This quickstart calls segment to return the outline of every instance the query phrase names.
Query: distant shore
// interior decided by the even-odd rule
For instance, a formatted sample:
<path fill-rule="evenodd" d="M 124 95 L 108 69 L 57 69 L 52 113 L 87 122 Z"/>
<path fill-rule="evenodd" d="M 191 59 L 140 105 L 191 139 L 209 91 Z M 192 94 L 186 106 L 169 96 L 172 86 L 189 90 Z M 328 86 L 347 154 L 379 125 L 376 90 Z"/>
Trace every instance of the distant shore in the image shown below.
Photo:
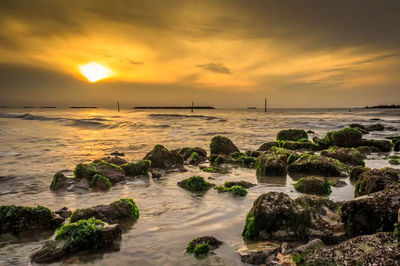
<path fill-rule="evenodd" d="M 384 105 L 370 106 L 366 106 L 365 109 L 371 109 L 369 108 L 376 109 L 380 109 L 395 108 L 400 108 L 400 105 L 396 105 L 394 104 L 392 105 Z"/>
<path fill-rule="evenodd" d="M 134 109 L 216 109 L 215 107 L 207 106 L 172 106 L 166 106 L 162 107 L 158 106 L 139 106 L 131 108 Z"/>

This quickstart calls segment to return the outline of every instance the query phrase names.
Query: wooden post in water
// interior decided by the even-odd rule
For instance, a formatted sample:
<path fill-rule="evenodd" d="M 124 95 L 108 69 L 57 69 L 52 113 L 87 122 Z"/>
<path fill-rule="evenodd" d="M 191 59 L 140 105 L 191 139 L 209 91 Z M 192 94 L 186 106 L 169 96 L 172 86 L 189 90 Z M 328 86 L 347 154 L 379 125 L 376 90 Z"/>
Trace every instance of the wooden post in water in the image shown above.
<path fill-rule="evenodd" d="M 192 114 L 194 110 L 194 102 L 192 102 L 192 106 L 191 110 Z"/>
<path fill-rule="evenodd" d="M 117 102 L 118 112 L 120 112 L 120 108 L 119 101 Z"/>
<path fill-rule="evenodd" d="M 265 101 L 264 112 L 267 112 L 267 98 L 265 98 Z"/>

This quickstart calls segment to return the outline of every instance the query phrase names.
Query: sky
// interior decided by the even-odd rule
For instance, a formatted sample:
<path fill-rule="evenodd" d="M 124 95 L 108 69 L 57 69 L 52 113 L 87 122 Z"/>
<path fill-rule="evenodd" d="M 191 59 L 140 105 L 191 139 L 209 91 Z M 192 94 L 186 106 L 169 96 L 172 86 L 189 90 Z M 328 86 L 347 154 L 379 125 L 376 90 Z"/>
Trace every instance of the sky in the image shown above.
<path fill-rule="evenodd" d="M 224 108 L 255 106 L 263 107 L 265 97 L 272 108 L 320 107 L 359 107 L 378 104 L 400 104 L 400 0 L 394 0 L 276 0 L 183 1 L 171 0 L 112 0 L 59 1 L 49 0 L 2 0 L 0 7 L 0 106 L 48 105 L 57 106 L 82 105 L 111 107 L 119 100 L 122 107 L 189 105 L 208 105 Z M 81 67 L 93 62 L 110 70 L 109 77 L 92 83 L 81 73 Z"/>

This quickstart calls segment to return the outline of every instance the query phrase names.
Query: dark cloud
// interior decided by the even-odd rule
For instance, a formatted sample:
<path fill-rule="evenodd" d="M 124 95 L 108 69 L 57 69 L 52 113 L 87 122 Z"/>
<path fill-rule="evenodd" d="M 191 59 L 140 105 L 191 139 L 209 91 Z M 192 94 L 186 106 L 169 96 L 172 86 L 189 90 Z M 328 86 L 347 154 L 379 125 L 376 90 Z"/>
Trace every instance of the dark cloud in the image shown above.
<path fill-rule="evenodd" d="M 231 70 L 227 67 L 221 63 L 210 63 L 206 64 L 201 64 L 197 65 L 197 67 L 202 68 L 209 71 L 218 73 L 223 74 L 231 74 Z"/>

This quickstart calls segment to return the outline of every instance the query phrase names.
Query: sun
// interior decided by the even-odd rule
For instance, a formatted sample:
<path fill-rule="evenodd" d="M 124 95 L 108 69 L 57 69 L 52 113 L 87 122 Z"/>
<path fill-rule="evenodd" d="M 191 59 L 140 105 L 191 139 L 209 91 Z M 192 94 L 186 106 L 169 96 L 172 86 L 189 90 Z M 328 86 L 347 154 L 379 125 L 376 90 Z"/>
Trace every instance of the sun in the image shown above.
<path fill-rule="evenodd" d="M 104 79 L 111 77 L 113 75 L 113 71 L 105 66 L 102 65 L 94 62 L 92 62 L 85 65 L 83 65 L 79 66 L 79 69 L 82 75 L 86 77 L 89 81 L 93 83 L 98 81 Z"/>

